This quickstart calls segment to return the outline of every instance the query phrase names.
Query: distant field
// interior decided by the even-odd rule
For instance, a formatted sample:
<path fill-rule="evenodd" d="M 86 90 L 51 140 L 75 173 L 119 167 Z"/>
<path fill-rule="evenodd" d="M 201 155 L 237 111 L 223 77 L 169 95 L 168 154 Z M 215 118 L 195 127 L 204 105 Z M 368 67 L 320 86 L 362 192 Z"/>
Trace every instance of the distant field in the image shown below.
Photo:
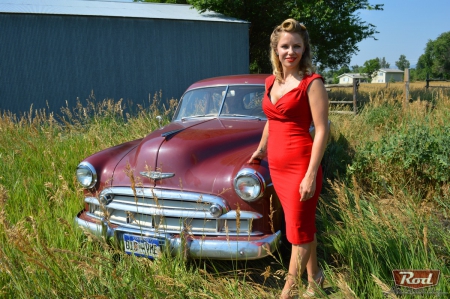
<path fill-rule="evenodd" d="M 358 103 L 358 112 L 368 103 L 374 101 L 388 101 L 403 102 L 404 98 L 405 82 L 397 82 L 395 83 L 361 83 L 359 86 L 356 98 Z M 409 102 L 416 101 L 434 101 L 438 93 L 442 96 L 448 97 L 450 94 L 450 82 L 431 82 L 428 89 L 425 88 L 427 82 L 411 82 L 409 85 Z M 332 102 L 338 101 L 349 102 L 353 101 L 353 87 L 330 87 L 328 92 L 329 100 Z M 330 107 L 330 111 L 353 111 L 353 107 L 352 103 L 340 104 L 332 103 Z"/>
<path fill-rule="evenodd" d="M 361 83 L 359 87 L 359 92 L 371 92 L 384 90 L 389 89 L 404 89 L 405 83 L 403 82 L 397 82 L 393 83 Z M 421 91 L 419 90 L 426 91 L 426 82 L 419 81 L 417 82 L 409 82 L 410 90 Z M 430 82 L 430 86 L 429 91 L 441 87 L 446 88 L 450 88 L 450 82 Z M 332 92 L 340 91 L 344 91 L 348 93 L 352 93 L 352 88 L 347 87 L 345 88 L 331 87 Z"/>
<path fill-rule="evenodd" d="M 363 83 L 361 84 L 360 85 L 360 90 L 363 91 L 371 91 L 381 89 L 385 89 L 387 84 L 383 83 Z M 417 82 L 411 82 L 409 83 L 410 87 L 410 89 L 424 89 L 425 91 L 426 82 L 424 81 L 419 81 Z M 450 87 L 450 82 L 430 82 L 431 89 L 437 87 Z M 395 83 L 388 83 L 387 87 L 390 88 L 404 88 L 405 84 L 404 82 L 397 82 Z"/>

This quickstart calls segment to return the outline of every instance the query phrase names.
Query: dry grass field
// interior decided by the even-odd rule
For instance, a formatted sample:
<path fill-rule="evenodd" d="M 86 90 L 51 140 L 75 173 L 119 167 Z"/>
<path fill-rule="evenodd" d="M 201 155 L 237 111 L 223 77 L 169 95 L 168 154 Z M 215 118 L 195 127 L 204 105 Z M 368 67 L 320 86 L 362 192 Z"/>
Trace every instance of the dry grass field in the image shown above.
<path fill-rule="evenodd" d="M 168 123 L 176 102 L 166 109 L 158 109 L 156 98 L 150 109 L 138 108 L 136 115 L 125 115 L 122 101 L 106 100 L 69 110 L 65 108 L 57 115 L 31 111 L 19 118 L 5 111 L 0 117 L 0 298 L 164 298 L 267 299 L 278 298 L 283 285 L 289 257 L 288 244 L 264 260 L 246 262 L 226 261 L 185 260 L 180 257 L 165 256 L 153 261 L 126 255 L 104 239 L 85 233 L 73 225 L 73 218 L 84 205 L 81 189 L 75 178 L 75 166 L 87 156 L 102 149 L 144 136 L 159 126 L 157 115 L 164 115 L 164 123 Z M 326 276 L 325 298 L 449 298 L 450 291 L 450 90 L 448 81 L 431 84 L 448 87 L 425 90 L 425 82 L 410 83 L 410 103 L 403 107 L 404 83 L 378 84 L 361 84 L 358 91 L 358 114 L 329 114 L 336 127 L 336 138 L 328 145 L 323 162 L 326 180 L 317 212 L 319 262 Z M 392 276 L 393 269 L 437 269 L 441 271 L 439 284 L 419 294 L 398 295 Z M 331 100 L 348 100 L 352 98 L 351 88 L 336 89 L 328 93 Z M 297 294 L 304 292 L 305 280 L 305 276 L 298 278 Z"/>
<path fill-rule="evenodd" d="M 362 107 L 368 103 L 373 102 L 374 100 L 403 102 L 404 98 L 405 82 L 397 82 L 395 83 L 361 83 L 358 89 L 357 98 L 358 111 L 361 111 Z M 409 84 L 409 102 L 418 101 L 431 101 L 436 98 L 438 93 L 445 93 L 450 90 L 450 82 L 430 82 L 430 86 L 427 91 L 425 87 L 427 82 L 413 82 Z M 331 87 L 328 94 L 330 102 L 339 101 L 348 102 L 353 100 L 353 87 Z M 352 103 L 343 104 L 333 103 L 330 106 L 330 111 L 353 111 L 353 107 Z"/>

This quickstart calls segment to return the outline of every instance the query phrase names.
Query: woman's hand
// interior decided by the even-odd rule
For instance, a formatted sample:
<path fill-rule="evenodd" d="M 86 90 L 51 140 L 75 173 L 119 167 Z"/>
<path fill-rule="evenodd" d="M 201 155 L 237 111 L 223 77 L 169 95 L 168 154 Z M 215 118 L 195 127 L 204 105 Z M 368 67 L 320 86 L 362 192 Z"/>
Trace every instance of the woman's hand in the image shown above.
<path fill-rule="evenodd" d="M 265 149 L 257 149 L 252 155 L 248 163 L 256 163 L 253 161 L 258 160 L 260 160 L 259 161 L 266 157 L 267 153 Z"/>
<path fill-rule="evenodd" d="M 300 185 L 299 190 L 300 196 L 300 201 L 304 201 L 308 200 L 314 196 L 316 189 L 316 176 L 311 174 L 307 173 L 303 179 Z"/>

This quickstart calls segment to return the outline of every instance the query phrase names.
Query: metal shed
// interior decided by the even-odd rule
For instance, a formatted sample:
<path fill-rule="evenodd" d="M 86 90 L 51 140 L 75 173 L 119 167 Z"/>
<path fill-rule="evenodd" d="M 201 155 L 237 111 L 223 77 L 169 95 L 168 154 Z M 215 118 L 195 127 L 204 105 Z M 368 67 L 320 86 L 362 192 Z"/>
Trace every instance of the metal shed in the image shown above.
<path fill-rule="evenodd" d="M 201 13 L 187 5 L 108 1 L 56 0 L 0 0 L 0 113 L 7 111 L 18 113 L 29 110 L 32 104 L 34 109 L 44 109 L 58 113 L 67 101 L 70 107 L 75 105 L 78 98 L 83 104 L 93 91 L 97 100 L 108 98 L 130 100 L 134 103 L 144 104 L 157 92 L 162 91 L 162 99 L 179 98 L 184 90 L 195 81 L 214 76 L 248 73 L 249 66 L 248 22 L 231 18 L 212 12 Z"/>

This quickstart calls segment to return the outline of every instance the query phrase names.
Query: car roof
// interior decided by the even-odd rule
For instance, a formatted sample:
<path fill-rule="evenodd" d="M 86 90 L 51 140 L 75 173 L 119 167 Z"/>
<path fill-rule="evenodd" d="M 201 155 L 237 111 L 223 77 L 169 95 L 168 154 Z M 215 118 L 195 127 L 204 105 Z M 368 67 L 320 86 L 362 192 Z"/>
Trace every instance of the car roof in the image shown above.
<path fill-rule="evenodd" d="M 202 80 L 196 82 L 189 87 L 188 90 L 202 87 L 224 85 L 239 85 L 243 84 L 256 85 L 264 85 L 266 78 L 271 74 L 244 74 L 240 75 L 224 76 L 219 77 L 215 77 Z"/>

